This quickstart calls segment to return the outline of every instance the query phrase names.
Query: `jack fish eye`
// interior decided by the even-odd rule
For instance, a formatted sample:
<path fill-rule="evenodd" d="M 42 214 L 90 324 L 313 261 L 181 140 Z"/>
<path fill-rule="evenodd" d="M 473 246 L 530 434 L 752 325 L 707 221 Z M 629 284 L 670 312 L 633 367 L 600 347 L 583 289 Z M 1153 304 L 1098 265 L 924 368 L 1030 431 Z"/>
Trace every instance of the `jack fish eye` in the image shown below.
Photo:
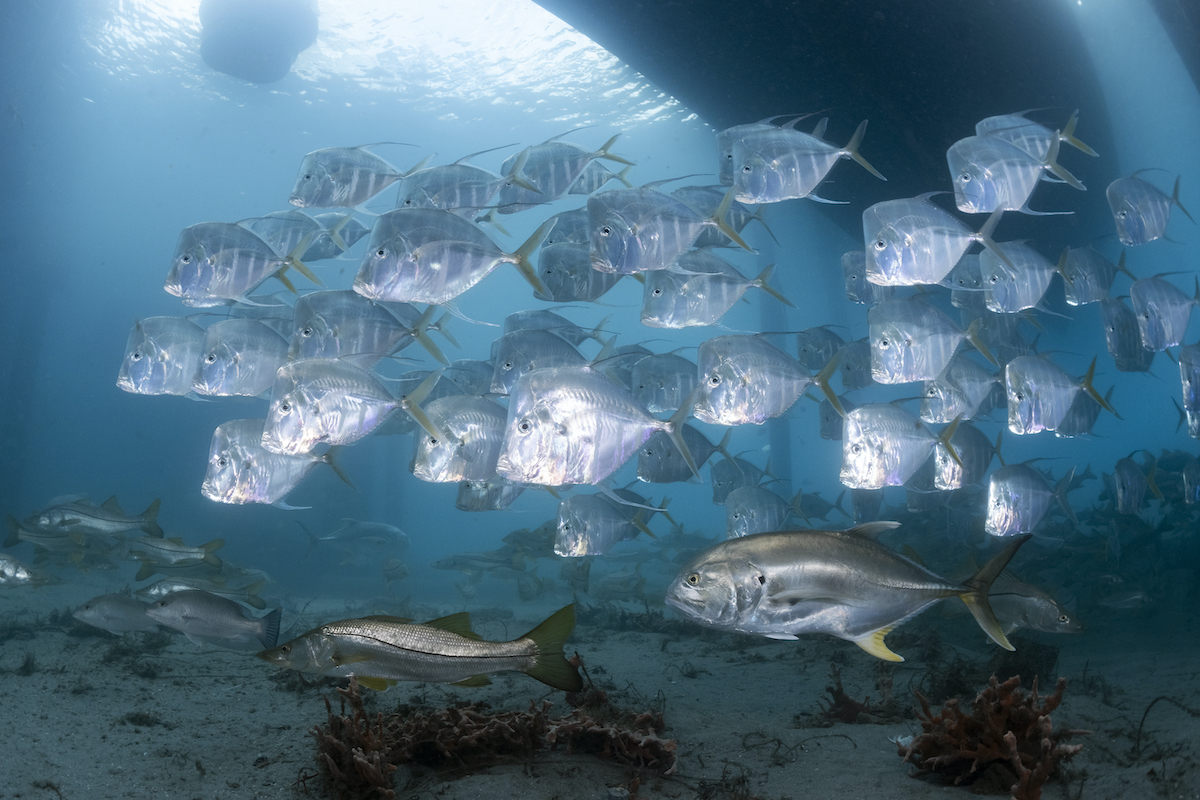
<path fill-rule="evenodd" d="M 861 444 L 855 444 L 851 446 L 851 452 L 857 454 L 861 452 L 863 448 Z"/>
<path fill-rule="evenodd" d="M 700 581 L 700 575 L 697 573 L 692 573 L 687 576 L 686 580 L 688 584 L 693 586 L 697 585 Z"/>
<path fill-rule="evenodd" d="M 715 387 L 721 383 L 721 379 L 719 375 L 713 374 L 709 379 L 709 385 Z"/>
<path fill-rule="evenodd" d="M 533 428 L 532 423 L 527 419 L 523 419 L 518 422 L 517 429 L 520 433 L 526 434 L 530 432 Z"/>

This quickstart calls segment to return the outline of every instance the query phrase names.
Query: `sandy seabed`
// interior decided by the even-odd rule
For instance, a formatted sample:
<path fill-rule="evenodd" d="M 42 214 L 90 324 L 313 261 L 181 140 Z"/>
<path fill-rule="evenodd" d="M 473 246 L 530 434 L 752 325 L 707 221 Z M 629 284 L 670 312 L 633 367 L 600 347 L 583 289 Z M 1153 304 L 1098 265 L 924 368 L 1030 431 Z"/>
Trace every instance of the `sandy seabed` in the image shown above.
<path fill-rule="evenodd" d="M 619 798 L 637 776 L 639 798 L 966 798 L 971 789 L 949 786 L 937 778 L 914 778 L 889 738 L 920 732 L 911 691 L 966 665 L 981 675 L 997 652 L 965 616 L 949 618 L 934 610 L 889 636 L 889 645 L 909 660 L 890 669 L 901 720 L 887 724 L 828 724 L 822 719 L 835 662 L 848 695 L 879 706 L 880 663 L 850 644 L 821 636 L 790 642 L 717 634 L 655 615 L 609 610 L 583 610 L 567 650 L 579 652 L 597 686 L 623 708 L 663 710 L 667 737 L 677 741 L 678 769 L 672 776 L 559 750 L 545 751 L 528 761 L 448 773 L 397 772 L 397 798 L 502 798 L 581 800 Z M 327 722 L 323 696 L 339 706 L 332 682 L 307 685 L 246 653 L 196 645 L 177 634 L 115 636 L 76 624 L 60 611 L 75 604 L 62 587 L 9 591 L 0 602 L 0 690 L 4 711 L 0 739 L 0 798 L 177 798 L 191 800 L 330 796 L 320 776 L 312 727 Z M 1056 726 L 1092 730 L 1074 741 L 1085 747 L 1044 790 L 1046 798 L 1200 798 L 1200 687 L 1195 652 L 1196 621 L 1180 623 L 1176 608 L 1153 613 L 1089 620 L 1089 632 L 1074 636 L 1033 635 L 1017 641 L 1059 648 L 1053 674 L 1070 680 L 1062 706 L 1051 715 Z M 553 717 L 570 713 L 563 696 L 520 674 L 501 674 L 481 690 L 403 683 L 384 693 L 365 692 L 369 709 L 387 712 L 406 702 L 437 707 L 483 700 L 495 710 L 526 710 L 531 700 L 551 699 Z M 507 623 L 478 618 L 474 628 L 486 639 L 508 639 L 531 627 L 554 608 L 521 604 Z M 1142 724 L 1147 707 L 1160 695 L 1176 702 L 1158 702 Z"/>

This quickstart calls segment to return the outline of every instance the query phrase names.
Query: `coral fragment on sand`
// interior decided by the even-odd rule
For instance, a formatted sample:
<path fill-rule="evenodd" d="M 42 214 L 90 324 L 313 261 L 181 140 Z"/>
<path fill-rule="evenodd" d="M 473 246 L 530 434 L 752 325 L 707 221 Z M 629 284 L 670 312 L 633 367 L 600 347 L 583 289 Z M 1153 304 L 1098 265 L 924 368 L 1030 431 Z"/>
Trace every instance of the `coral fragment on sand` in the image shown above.
<path fill-rule="evenodd" d="M 915 774 L 937 773 L 953 780 L 953 784 L 973 784 L 982 779 L 992 782 L 998 789 L 1011 791 L 1014 800 L 1036 800 L 1041 797 L 1041 788 L 1059 763 L 1079 752 L 1083 746 L 1061 744 L 1062 740 L 1091 732 L 1066 729 L 1053 730 L 1049 714 L 1061 703 L 1067 680 L 1059 678 L 1054 694 L 1042 700 L 1038 695 L 1036 678 L 1028 695 L 1020 691 L 1020 676 L 1015 676 L 1001 683 L 994 675 L 974 701 L 970 715 L 961 712 L 958 699 L 949 699 L 939 713 L 933 713 L 927 698 L 914 691 L 922 707 L 918 714 L 924 732 L 906 745 L 898 743 L 899 756 L 918 767 Z"/>

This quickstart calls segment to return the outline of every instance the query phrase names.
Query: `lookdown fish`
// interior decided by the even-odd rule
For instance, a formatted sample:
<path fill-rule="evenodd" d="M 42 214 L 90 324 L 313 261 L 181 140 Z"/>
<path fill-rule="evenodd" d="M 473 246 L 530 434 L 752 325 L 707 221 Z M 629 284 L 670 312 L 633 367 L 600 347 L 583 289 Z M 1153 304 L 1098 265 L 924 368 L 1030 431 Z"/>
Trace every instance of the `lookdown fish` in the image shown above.
<path fill-rule="evenodd" d="M 843 456 L 840 477 L 841 482 L 849 488 L 876 489 L 893 485 L 903 485 L 929 458 L 936 446 L 944 447 L 958 464 L 962 464 L 951 442 L 958 425 L 957 419 L 939 433 L 935 433 L 915 416 L 894 404 L 863 404 L 847 414 L 843 434 Z"/>
<path fill-rule="evenodd" d="M 1190 214 L 1179 202 L 1179 177 L 1175 181 L 1173 193 L 1170 197 L 1151 184 L 1137 176 L 1146 170 L 1140 170 L 1129 177 L 1117 179 L 1107 187 L 1106 194 L 1113 216 L 1119 240 L 1125 246 L 1141 245 L 1163 237 L 1169 220 L 1172 205 L 1177 207 L 1194 222 Z"/>
<path fill-rule="evenodd" d="M 739 301 L 750 287 L 761 289 L 793 309 L 795 305 L 768 283 L 774 271 L 774 265 L 769 265 L 754 279 L 747 279 L 732 265 L 709 251 L 693 250 L 681 255 L 670 268 L 646 273 L 641 314 L 641 322 L 649 327 L 674 328 L 713 325 Z"/>
<path fill-rule="evenodd" d="M 360 146 L 324 148 L 307 153 L 302 160 L 299 173 L 289 199 L 292 205 L 305 208 L 357 207 L 406 175 L 366 148 L 377 145 L 365 144 Z M 414 167 L 412 171 L 424 167 L 423 163 Z"/>
<path fill-rule="evenodd" d="M 502 176 L 468 163 L 475 157 L 499 148 L 492 148 L 462 157 L 452 164 L 428 167 L 406 173 L 400 181 L 395 208 L 431 208 L 447 210 L 469 219 L 473 218 L 483 209 L 487 208 L 499 191 L 509 182 L 535 192 L 539 190 L 520 176 L 525 166 L 528 150 L 515 159 L 509 159 L 507 173 Z"/>
<path fill-rule="evenodd" d="M 765 469 L 761 469 L 745 459 L 727 456 L 722 460 L 714 463 L 710 469 L 710 478 L 713 489 L 713 504 L 718 505 L 724 505 L 730 493 L 734 490 L 742 486 L 758 485 L 765 476 L 769 475 L 769 466 Z"/>
<path fill-rule="evenodd" d="M 1081 192 L 1086 190 L 1083 184 L 1057 162 L 1060 143 L 1056 134 L 1052 139 L 1048 151 L 1042 159 L 1036 159 L 1014 144 L 999 137 L 975 135 L 955 142 L 946 153 L 958 210 L 968 213 L 990 213 L 998 209 L 1011 210 L 1032 214 L 1073 212 L 1034 212 L 1028 206 L 1028 202 L 1039 181 L 1048 172 Z"/>
<path fill-rule="evenodd" d="M 297 299 L 293 311 L 288 357 L 293 360 L 308 358 L 344 358 L 367 370 L 385 356 L 398 352 L 411 343 L 416 335 L 425 335 L 425 330 L 418 328 L 414 319 L 424 319 L 410 307 L 373 301 L 355 292 L 347 290 L 327 290 L 309 293 Z M 395 313 L 401 309 L 413 312 L 413 319 L 402 319 Z"/>
<path fill-rule="evenodd" d="M 1009 314 L 1038 306 L 1047 289 L 1054 274 L 1061 270 L 1025 242 L 1006 242 L 997 245 L 995 250 L 986 250 L 980 254 L 979 259 L 987 308 L 993 312 Z"/>
<path fill-rule="evenodd" d="M 496 472 L 513 481 L 551 486 L 598 483 L 622 465 L 655 431 L 667 432 L 695 474 L 698 469 L 682 437 L 681 428 L 691 409 L 687 402 L 667 421 L 655 418 L 623 388 L 587 367 L 559 367 L 528 372 L 518 380 L 510 397 L 506 431 Z"/>
<path fill-rule="evenodd" d="M 727 531 L 726 538 L 731 539 L 772 531 L 786 529 L 789 520 L 800 515 L 798 505 L 799 495 L 790 501 L 774 492 L 759 486 L 744 486 L 732 490 L 726 498 L 725 505 Z"/>
<path fill-rule="evenodd" d="M 373 300 L 441 304 L 453 299 L 475 285 L 501 264 L 512 263 L 538 293 L 547 291 L 528 260 L 554 224 L 551 220 L 544 223 L 513 253 L 504 252 L 477 225 L 450 212 L 438 209 L 398 209 L 381 215 L 376 221 L 353 286 L 354 291 Z"/>
<path fill-rule="evenodd" d="M 975 417 L 997 383 L 997 376 L 962 354 L 956 354 L 949 362 L 943 371 L 933 379 L 926 381 L 921 396 L 920 418 L 927 423 L 949 423 L 955 418 L 971 419 Z"/>
<path fill-rule="evenodd" d="M 865 268 L 868 281 L 883 286 L 937 284 L 945 278 L 973 243 L 979 243 L 995 253 L 996 245 L 991 236 L 1004 210 L 997 208 L 978 232 L 974 232 L 956 218 L 929 200 L 933 193 L 913 198 L 885 201 L 868 207 L 862 214 L 865 249 Z"/>
<path fill-rule="evenodd" d="M 355 220 L 353 213 L 333 214 L 333 220 L 327 214 L 324 219 L 308 215 L 298 210 L 288 210 L 242 220 L 237 223 L 253 232 L 265 241 L 278 253 L 291 253 L 303 241 L 307 243 L 307 248 L 294 254 L 301 262 L 337 257 L 351 247 L 351 240 L 358 241 L 368 230 Z M 343 231 L 348 229 L 349 239 L 342 237 Z"/>
<path fill-rule="evenodd" d="M 1159 489 L 1155 481 L 1156 460 L 1152 454 L 1147 453 L 1147 461 L 1145 471 L 1133 460 L 1132 455 L 1119 460 L 1114 467 L 1112 478 L 1115 495 L 1115 504 L 1118 514 L 1136 514 L 1142 505 L 1148 490 L 1158 499 L 1163 501 L 1163 494 Z"/>
<path fill-rule="evenodd" d="M 1087 392 L 1078 392 L 1066 415 L 1054 430 L 1055 436 L 1061 438 L 1071 438 L 1089 434 L 1103 409 Z M 1110 387 L 1104 398 L 1110 405 L 1114 387 Z"/>
<path fill-rule="evenodd" d="M 654 536 L 646 524 L 657 511 L 644 508 L 647 499 L 632 491 L 619 489 L 614 492 L 630 504 L 620 503 L 605 494 L 573 495 L 560 502 L 557 511 L 557 524 L 554 551 L 560 557 L 578 557 L 606 554 L 617 542 L 635 538 L 640 531 Z"/>
<path fill-rule="evenodd" d="M 724 184 L 713 186 L 685 186 L 672 190 L 671 195 L 681 200 L 705 216 L 712 216 L 720 206 L 728 189 Z M 729 227 L 740 234 L 751 221 L 756 220 L 766 229 L 766 224 L 762 217 L 762 208 L 752 212 L 746 205 L 734 200 L 729 206 L 725 219 Z M 708 228 L 701 232 L 692 246 L 696 248 L 719 246 L 728 246 L 733 242 L 717 228 Z M 766 231 L 774 237 L 768 227 Z"/>
<path fill-rule="evenodd" d="M 1183 407 L 1185 412 L 1188 429 L 1188 435 L 1193 438 L 1200 438 L 1200 344 L 1181 346 L 1178 358 L 1181 380 Z"/>
<path fill-rule="evenodd" d="M 845 344 L 845 340 L 827 326 L 819 326 L 806 329 L 797 334 L 797 357 L 800 364 L 811 371 L 819 371 L 834 357 Z"/>
<path fill-rule="evenodd" d="M 848 413 L 858 406 L 844 396 L 839 398 L 842 408 L 842 414 L 836 410 L 826 397 L 821 400 L 818 407 L 819 427 L 819 434 L 822 439 L 837 441 L 842 441 L 844 426 L 844 414 Z"/>
<path fill-rule="evenodd" d="M 538 145 L 531 146 L 502 162 L 501 170 L 518 178 L 502 186 L 495 200 L 499 213 L 511 214 L 556 200 L 568 193 L 593 160 L 602 159 L 632 166 L 630 161 L 609 151 L 620 135 L 614 135 L 595 151 L 567 142 L 558 141 L 562 133 Z M 525 160 L 523 168 L 518 172 L 513 168 L 519 159 Z"/>
<path fill-rule="evenodd" d="M 887 180 L 858 152 L 868 124 L 864 119 L 846 145 L 840 148 L 810 134 L 799 131 L 790 125 L 748 131 L 733 141 L 732 154 L 732 174 L 735 199 L 743 203 L 771 203 L 806 197 L 825 202 L 822 198 L 815 197 L 813 193 L 839 160 L 850 157 L 878 179 Z"/>
<path fill-rule="evenodd" d="M 199 365 L 192 380 L 192 389 L 198 394 L 208 396 L 257 396 L 271 389 L 277 371 L 288 359 L 289 342 L 260 320 L 234 318 L 213 323 L 205 332 L 200 352 Z"/>
<path fill-rule="evenodd" d="M 1138 280 L 1127 268 L 1124 248 L 1121 253 L 1118 264 L 1115 265 L 1091 247 L 1073 248 L 1064 248 L 1058 264 L 1058 271 L 1063 276 L 1066 302 L 1072 306 L 1077 306 L 1099 302 L 1107 297 L 1118 271 L 1127 274 L 1132 280 Z"/>
<path fill-rule="evenodd" d="M 1074 468 L 1052 489 L 1040 472 L 1026 464 L 1009 464 L 998 469 L 989 476 L 985 530 L 989 535 L 1006 537 L 1032 533 L 1047 511 L 1052 500 L 1057 500 L 1073 524 L 1077 525 L 1078 521 L 1065 493 L 1074 475 Z"/>
<path fill-rule="evenodd" d="M 1144 372 L 1150 370 L 1156 351 L 1143 348 L 1138 317 L 1120 298 L 1107 297 L 1099 301 L 1107 348 L 1118 370 L 1129 372 Z"/>
<path fill-rule="evenodd" d="M 320 443 L 343 445 L 352 443 L 368 435 L 395 409 L 403 408 L 434 436 L 440 432 L 420 415 L 416 404 L 423 401 L 439 375 L 435 373 L 409 395 L 397 399 L 369 372 L 340 359 L 313 358 L 290 362 L 279 369 L 273 386 L 267 418 L 263 431 L 262 446 L 272 452 L 291 455 L 307 453 Z"/>
<path fill-rule="evenodd" d="M 958 457 L 956 461 L 945 448 L 936 448 L 934 456 L 934 487 L 939 490 L 954 490 L 981 484 L 994 456 L 999 457 L 1002 430 L 998 433 L 994 444 L 982 431 L 968 421 L 961 421 L 948 442 Z M 1002 467 L 1004 462 L 1000 459 Z"/>
<path fill-rule="evenodd" d="M 849 342 L 839 351 L 837 358 L 837 371 L 841 379 L 843 391 L 848 392 L 868 387 L 874 384 L 871 365 L 872 359 L 871 347 L 869 337 Z"/>
<path fill-rule="evenodd" d="M 181 298 L 186 306 L 209 307 L 227 305 L 237 302 L 254 305 L 248 296 L 270 277 L 275 277 L 294 293 L 295 289 L 285 273 L 293 268 L 315 284 L 321 285 L 320 281 L 298 257 L 310 244 L 308 236 L 285 255 L 280 254 L 255 233 L 234 223 L 210 223 L 189 226 L 181 232 L 164 286 L 168 293 Z"/>
<path fill-rule="evenodd" d="M 88 601 L 71 612 L 74 618 L 86 624 L 117 634 L 133 631 L 156 631 L 158 627 L 156 622 L 146 614 L 146 604 L 136 599 L 121 594 L 103 594 Z"/>
<path fill-rule="evenodd" d="M 463 481 L 459 483 L 455 505 L 460 511 L 474 512 L 506 509 L 524 490 L 524 484 L 516 483 L 498 475 L 494 475 L 485 480 L 479 481 Z"/>
<path fill-rule="evenodd" d="M 1021 356 L 1008 362 L 1005 369 L 1005 382 L 1008 401 L 1008 428 L 1018 435 L 1034 434 L 1044 430 L 1054 431 L 1065 417 L 1079 391 L 1084 391 L 1103 408 L 1116 415 L 1115 409 L 1094 389 L 1095 358 L 1093 358 L 1086 375 L 1076 380 L 1042 356 Z"/>
<path fill-rule="evenodd" d="M 1193 307 L 1200 303 L 1200 278 L 1195 279 L 1195 292 L 1192 298 L 1158 276 L 1136 280 L 1130 288 L 1130 300 L 1138 322 L 1140 337 L 1144 348 L 1155 352 L 1179 345 L 1185 335 Z"/>
<path fill-rule="evenodd" d="M 575 624 L 574 605 L 568 605 L 520 638 L 507 642 L 484 641 L 470 629 L 470 620 L 466 611 L 419 625 L 403 618 L 378 616 L 327 623 L 258 656 L 269 663 L 303 672 L 334 677 L 354 676 L 361 685 L 381 691 L 398 681 L 417 681 L 472 686 L 488 685 L 488 674 L 505 671 L 520 671 L 558 690 L 579 691 L 584 685 L 575 667 L 563 657 L 563 646 Z"/>
<path fill-rule="evenodd" d="M 603 191 L 589 197 L 587 204 L 590 226 L 590 251 L 592 268 L 598 271 L 625 274 L 667 269 L 692 246 L 704 230 L 715 227 L 745 250 L 751 250 L 738 233 L 731 228 L 725 218 L 733 198 L 731 190 L 714 213 L 706 217 L 679 199 L 660 191 L 658 187 L 668 181 L 660 181 L 635 189 L 620 189 Z"/>
<path fill-rule="evenodd" d="M 945 314 L 920 296 L 885 300 L 868 310 L 868 321 L 871 350 L 872 378 L 880 384 L 893 384 L 933 380 L 942 374 L 954 355 L 960 342 L 966 339 L 990 361 L 997 362 L 979 336 L 980 321 L 976 320 L 965 332 Z"/>
<path fill-rule="evenodd" d="M 548 309 L 528 309 L 509 314 L 504 320 L 503 333 L 510 333 L 521 330 L 545 330 L 578 347 L 589 339 L 602 343 L 604 327 L 609 318 L 604 319 L 594 328 L 589 330 L 574 324 L 568 319 Z"/>
<path fill-rule="evenodd" d="M 413 432 L 414 449 L 410 469 L 419 480 L 434 482 L 482 481 L 494 476 L 507 420 L 507 409 L 493 401 L 482 397 L 453 395 L 437 399 L 421 407 L 425 415 L 442 434 L 438 437 L 423 431 Z"/>
<path fill-rule="evenodd" d="M 521 376 L 538 369 L 566 366 L 581 366 L 589 362 L 575 346 L 565 339 L 547 330 L 534 329 L 515 331 L 503 334 L 495 343 L 494 369 L 491 384 L 491 391 L 496 394 L 510 395 Z"/>
<path fill-rule="evenodd" d="M 715 138 L 719 155 L 719 183 L 724 186 L 732 186 L 734 179 L 734 161 L 733 150 L 735 143 L 743 137 L 756 132 L 778 130 L 780 126 L 773 124 L 773 120 L 786 116 L 792 116 L 791 125 L 812 115 L 792 115 L 780 114 L 756 122 L 737 125 L 718 131 Z M 820 124 L 814 134 L 820 136 L 824 134 L 825 124 Z"/>
<path fill-rule="evenodd" d="M 869 654 L 888 661 L 904 660 L 885 645 L 886 634 L 939 600 L 954 596 L 961 598 L 986 634 L 1004 649 L 1013 650 L 987 600 L 992 583 L 1026 539 L 1017 539 L 995 556 L 973 577 L 962 585 L 951 582 L 879 544 L 873 536 L 898 526 L 893 521 L 862 524 L 846 531 L 809 530 L 766 533 L 725 541 L 693 557 L 667 590 L 666 604 L 707 627 L 789 640 L 808 633 L 825 633 L 853 642 Z"/>
<path fill-rule="evenodd" d="M 595 270 L 591 266 L 590 248 L 585 237 L 584 243 L 570 242 L 544 244 L 539 252 L 537 274 L 546 290 L 534 294 L 538 299 L 555 302 L 589 302 L 599 299 L 626 275 Z"/>
<path fill-rule="evenodd" d="M 784 414 L 810 385 L 817 385 L 840 411 L 840 403 L 827 382 L 836 367 L 836 361 L 831 361 L 815 378 L 796 361 L 760 336 L 752 335 L 731 335 L 710 339 L 699 345 L 698 366 L 700 377 L 694 411 L 696 418 L 703 422 L 721 425 L 762 424 L 764 420 Z"/>
<path fill-rule="evenodd" d="M 891 297 L 895 290 L 890 286 L 880 286 L 869 281 L 866 272 L 866 253 L 861 250 L 847 252 L 843 254 L 840 261 L 843 270 L 847 299 L 854 303 L 871 305 Z"/>
<path fill-rule="evenodd" d="M 1029 111 L 988 117 L 975 124 L 975 131 L 978 136 L 990 136 L 1002 139 L 1015 145 L 1037 160 L 1044 160 L 1048 154 L 1053 141 L 1065 143 L 1090 156 L 1097 157 L 1098 153 L 1073 135 L 1077 124 L 1078 111 L 1074 112 L 1061 130 L 1055 130 L 1030 120 L 1025 116 Z"/>
<path fill-rule="evenodd" d="M 695 363 L 675 353 L 646 355 L 634 363 L 631 372 L 632 380 L 630 388 L 635 398 L 652 413 L 672 413 L 684 403 L 694 390 L 699 380 Z M 703 463 L 704 459 L 698 459 L 698 463 Z"/>
<path fill-rule="evenodd" d="M 253 617 L 243 606 L 229 599 L 200 590 L 185 590 L 172 593 L 150 604 L 145 613 L 157 622 L 180 631 L 194 644 L 209 644 L 240 649 L 247 646 L 274 647 L 278 636 L 281 610 L 277 608 L 262 617 Z"/>
<path fill-rule="evenodd" d="M 208 466 L 200 492 L 209 500 L 230 504 L 260 503 L 274 505 L 287 509 L 292 507 L 284 503 L 284 498 L 319 464 L 327 464 L 349 485 L 348 481 L 333 460 L 332 451 L 322 454 L 303 453 L 294 455 L 273 453 L 262 446 L 264 419 L 243 419 L 224 423 L 215 429 L 210 446 Z"/>
<path fill-rule="evenodd" d="M 680 452 L 671 441 L 670 437 L 664 432 L 657 432 L 638 450 L 637 475 L 639 480 L 650 483 L 688 482 L 694 480 L 695 476 Z M 730 458 L 727 448 L 733 428 L 728 429 L 719 443 L 715 445 L 691 425 L 684 425 L 682 431 L 684 441 L 697 466 L 703 466 L 714 453 L 719 452 Z"/>
<path fill-rule="evenodd" d="M 192 380 L 198 367 L 205 337 L 205 330 L 187 318 L 163 317 L 149 317 L 135 322 L 128 336 L 126 348 L 117 379 L 117 386 L 126 392 L 147 395 L 185 395 L 193 391 Z"/>

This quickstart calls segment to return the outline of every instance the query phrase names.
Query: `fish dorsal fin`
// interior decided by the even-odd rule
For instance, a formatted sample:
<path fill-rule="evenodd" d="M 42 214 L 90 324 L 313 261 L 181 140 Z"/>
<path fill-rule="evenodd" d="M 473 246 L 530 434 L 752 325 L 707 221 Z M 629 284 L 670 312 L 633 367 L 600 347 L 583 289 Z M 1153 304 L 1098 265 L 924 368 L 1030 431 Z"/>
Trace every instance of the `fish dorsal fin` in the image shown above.
<path fill-rule="evenodd" d="M 905 544 L 901 549 L 901 555 L 918 565 L 924 567 L 925 565 L 919 554 L 911 545 Z"/>
<path fill-rule="evenodd" d="M 490 685 L 492 681 L 485 675 L 475 675 L 460 681 L 450 684 L 456 686 L 474 688 Z"/>
<path fill-rule="evenodd" d="M 880 659 L 895 662 L 903 662 L 904 658 L 891 651 L 884 642 L 884 638 L 895 626 L 879 629 L 865 638 L 854 640 L 854 643 L 866 652 Z"/>
<path fill-rule="evenodd" d="M 116 513 L 125 516 L 125 513 L 120 505 L 116 495 L 112 495 L 102 503 L 101 507 L 105 509 Z"/>
<path fill-rule="evenodd" d="M 397 683 L 397 681 L 388 679 L 365 676 L 355 676 L 357 683 L 362 686 L 378 691 L 384 691 Z"/>
<path fill-rule="evenodd" d="M 424 623 L 424 626 L 450 632 L 471 639 L 480 640 L 480 636 L 471 630 L 470 616 L 468 612 L 461 612 Z"/>
<path fill-rule="evenodd" d="M 874 539 L 884 532 L 897 528 L 901 523 L 893 521 L 873 521 L 857 525 L 843 531 L 842 533 L 869 539 Z"/>

